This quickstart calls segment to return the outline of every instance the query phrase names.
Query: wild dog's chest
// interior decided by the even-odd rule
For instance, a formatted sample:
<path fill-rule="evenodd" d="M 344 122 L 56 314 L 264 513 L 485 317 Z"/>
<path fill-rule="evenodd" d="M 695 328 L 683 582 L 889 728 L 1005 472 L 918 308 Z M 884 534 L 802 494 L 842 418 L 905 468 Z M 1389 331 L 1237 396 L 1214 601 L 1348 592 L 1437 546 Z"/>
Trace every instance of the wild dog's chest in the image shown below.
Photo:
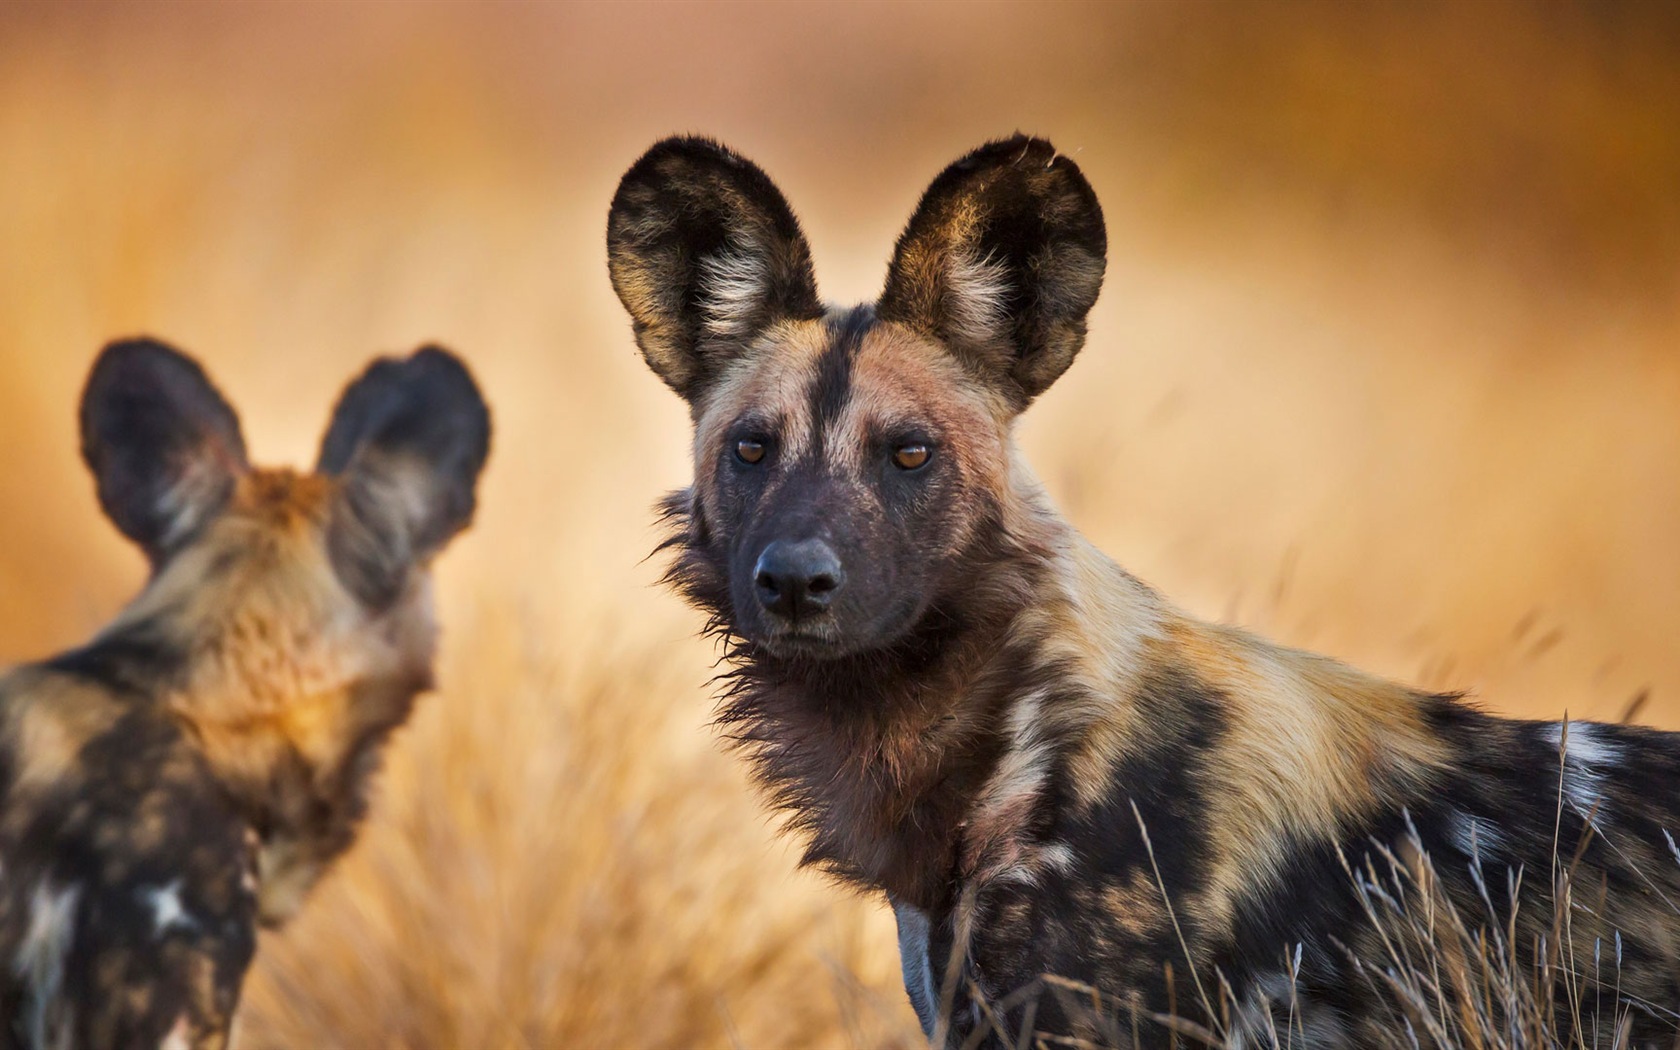
<path fill-rule="evenodd" d="M 829 735 L 788 747 L 759 769 L 793 812 L 796 823 L 812 831 L 805 859 L 927 911 L 950 908 L 959 882 L 965 876 L 964 855 L 976 793 L 996 769 L 999 752 L 989 741 L 967 739 L 944 726 L 923 733 L 883 739 L 841 741 Z"/>

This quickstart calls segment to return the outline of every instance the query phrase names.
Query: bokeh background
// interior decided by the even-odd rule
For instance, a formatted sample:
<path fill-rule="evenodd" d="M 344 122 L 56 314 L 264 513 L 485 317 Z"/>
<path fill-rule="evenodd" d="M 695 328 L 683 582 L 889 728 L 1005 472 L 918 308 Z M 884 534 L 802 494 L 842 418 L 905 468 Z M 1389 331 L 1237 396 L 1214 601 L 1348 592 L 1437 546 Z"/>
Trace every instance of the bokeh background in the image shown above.
<path fill-rule="evenodd" d="M 373 355 L 440 340 L 469 358 L 493 402 L 498 433 L 477 526 L 442 561 L 443 684 L 395 743 L 364 838 L 285 933 L 265 936 L 242 1018 L 245 1046 L 906 1045 L 914 1041 L 885 910 L 806 875 L 707 724 L 712 650 L 693 636 L 699 621 L 656 587 L 651 503 L 687 479 L 685 412 L 638 360 L 604 270 L 604 214 L 619 173 L 655 138 L 677 130 L 715 134 L 765 165 L 802 215 L 826 297 L 857 301 L 877 294 L 891 242 L 928 179 L 963 150 L 1019 128 L 1050 137 L 1096 185 L 1110 226 L 1110 272 L 1082 359 L 1022 423 L 1020 440 L 1066 513 L 1103 548 L 1186 607 L 1518 715 L 1615 718 L 1644 694 L 1639 720 L 1680 729 L 1680 7 L 1670 5 L 1332 4 L 148 4 L 0 4 L 0 664 L 37 658 L 88 638 L 142 582 L 142 561 L 101 518 L 75 448 L 74 408 L 88 363 L 109 337 L 152 332 L 200 356 L 238 406 L 260 460 L 307 462 L 339 387 Z"/>

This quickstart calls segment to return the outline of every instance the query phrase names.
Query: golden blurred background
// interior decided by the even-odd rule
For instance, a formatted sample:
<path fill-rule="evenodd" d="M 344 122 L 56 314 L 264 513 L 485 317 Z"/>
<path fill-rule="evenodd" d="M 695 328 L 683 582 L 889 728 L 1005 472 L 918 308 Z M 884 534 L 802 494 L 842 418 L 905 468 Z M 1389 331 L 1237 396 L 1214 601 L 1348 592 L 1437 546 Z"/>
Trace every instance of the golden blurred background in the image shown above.
<path fill-rule="evenodd" d="M 685 410 L 640 364 L 604 267 L 604 213 L 619 174 L 653 139 L 677 130 L 714 134 L 766 166 L 802 216 L 826 297 L 857 301 L 877 294 L 892 240 L 931 176 L 972 145 L 1020 129 L 1047 136 L 1079 162 L 1102 198 L 1110 228 L 1110 272 L 1082 360 L 1022 423 L 1021 442 L 1069 517 L 1114 557 L 1188 607 L 1433 688 L 1465 689 L 1504 713 L 1614 718 L 1648 689 L 1641 720 L 1680 729 L 1680 7 L 1658 5 L 1342 4 L 103 4 L 6 3 L 0 19 L 0 664 L 37 658 L 88 638 L 142 582 L 142 561 L 101 518 L 76 450 L 74 406 L 90 359 L 108 338 L 147 331 L 199 355 L 238 407 L 259 460 L 308 462 L 337 390 L 371 356 L 438 340 L 468 357 L 493 403 L 498 433 L 477 527 L 443 558 L 444 684 L 396 741 L 364 839 L 285 934 L 265 936 L 246 994 L 245 1046 L 896 1045 L 915 1041 L 884 910 L 806 875 L 707 726 L 711 658 L 694 616 L 656 586 L 651 503 L 687 479 Z"/>

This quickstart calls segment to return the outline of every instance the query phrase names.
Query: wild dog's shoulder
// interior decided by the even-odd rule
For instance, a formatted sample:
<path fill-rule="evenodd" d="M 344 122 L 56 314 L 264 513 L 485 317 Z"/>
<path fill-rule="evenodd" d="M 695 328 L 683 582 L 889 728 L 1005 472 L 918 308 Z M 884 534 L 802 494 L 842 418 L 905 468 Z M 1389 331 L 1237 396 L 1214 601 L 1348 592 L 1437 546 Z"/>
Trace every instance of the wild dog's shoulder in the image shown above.
<path fill-rule="evenodd" d="M 85 751 L 93 741 L 113 731 L 124 715 L 135 711 L 135 697 L 85 675 L 56 666 L 57 660 L 76 661 L 77 654 L 67 654 L 47 663 L 19 668 L 0 679 L 0 785 L 9 810 L 21 800 L 76 791 L 89 776 L 100 772 L 87 764 Z"/>

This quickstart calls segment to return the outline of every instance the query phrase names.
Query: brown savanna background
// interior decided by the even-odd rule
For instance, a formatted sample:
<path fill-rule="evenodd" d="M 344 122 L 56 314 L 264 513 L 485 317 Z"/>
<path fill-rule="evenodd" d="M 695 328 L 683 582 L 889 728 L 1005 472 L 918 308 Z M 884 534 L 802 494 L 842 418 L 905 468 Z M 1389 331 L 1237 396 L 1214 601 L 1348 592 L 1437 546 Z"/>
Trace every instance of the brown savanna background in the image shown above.
<path fill-rule="evenodd" d="M 443 685 L 396 741 L 363 841 L 284 934 L 265 936 L 246 994 L 245 1045 L 449 1046 L 898 1044 L 914 1041 L 885 910 L 804 874 L 707 726 L 711 648 L 692 637 L 699 621 L 656 587 L 651 503 L 688 478 L 685 411 L 641 365 L 604 271 L 604 214 L 618 175 L 656 136 L 702 130 L 752 155 L 782 184 L 811 236 L 825 296 L 854 301 L 877 293 L 893 237 L 936 170 L 985 138 L 1029 129 L 1074 155 L 1100 193 L 1111 229 L 1110 273 L 1083 358 L 1023 422 L 1021 441 L 1067 515 L 1116 558 L 1185 605 L 1428 687 L 1466 689 L 1504 713 L 1613 718 L 1646 689 L 1642 721 L 1680 727 L 1680 18 L 1664 5 L 728 5 L 146 5 L 0 5 L 0 663 L 29 660 L 86 640 L 142 582 L 142 561 L 101 518 L 75 448 L 74 407 L 90 358 L 109 337 L 149 331 L 201 356 L 238 406 L 258 459 L 307 462 L 337 390 L 370 356 L 437 339 L 470 359 L 496 409 L 496 443 L 477 525 L 442 561 Z"/>

